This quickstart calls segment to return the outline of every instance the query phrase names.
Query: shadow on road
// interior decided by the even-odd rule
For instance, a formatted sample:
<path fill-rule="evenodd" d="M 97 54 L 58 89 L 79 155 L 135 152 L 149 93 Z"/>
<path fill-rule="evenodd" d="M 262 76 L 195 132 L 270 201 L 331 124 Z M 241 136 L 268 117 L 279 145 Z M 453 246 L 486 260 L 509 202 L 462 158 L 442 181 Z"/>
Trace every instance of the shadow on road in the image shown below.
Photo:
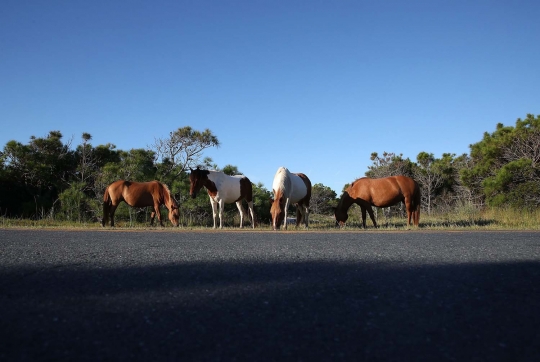
<path fill-rule="evenodd" d="M 368 263 L 322 263 L 310 261 L 281 263 L 233 263 L 229 262 L 177 264 L 155 267 L 102 269 L 67 265 L 49 269 L 11 269 L 0 276 L 0 356 L 2 360 L 217 360 L 401 360 L 457 360 L 522 361 L 536 359 L 540 352 L 540 263 L 474 264 L 437 266 L 402 266 Z"/>

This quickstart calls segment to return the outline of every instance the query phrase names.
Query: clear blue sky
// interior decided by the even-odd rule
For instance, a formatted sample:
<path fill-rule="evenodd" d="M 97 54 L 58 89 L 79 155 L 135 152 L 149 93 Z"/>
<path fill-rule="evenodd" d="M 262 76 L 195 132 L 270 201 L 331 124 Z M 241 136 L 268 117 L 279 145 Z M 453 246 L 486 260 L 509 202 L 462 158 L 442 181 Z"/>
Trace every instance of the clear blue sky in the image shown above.
<path fill-rule="evenodd" d="M 118 149 L 145 148 L 180 127 L 189 126 L 200 131 L 209 128 L 219 139 L 222 147 L 205 152 L 221 167 L 231 163 L 252 180 L 271 188 L 273 176 L 280 165 L 308 175 L 313 183 L 322 183 L 340 193 L 344 184 L 365 175 L 372 152 L 396 152 L 415 161 L 418 152 L 425 151 L 440 157 L 442 153 L 469 154 L 469 145 L 480 141 L 484 132 L 493 132 L 497 123 L 511 125 L 528 113 L 540 115 L 540 1 L 447 1 L 439 0 L 345 1 L 255 1 L 33 1 L 3 0 L 0 15 L 0 146 L 13 139 L 27 144 L 31 135 L 43 137 L 51 130 L 59 130 L 76 145 L 84 131 L 93 135 L 92 145 L 115 143 Z"/>

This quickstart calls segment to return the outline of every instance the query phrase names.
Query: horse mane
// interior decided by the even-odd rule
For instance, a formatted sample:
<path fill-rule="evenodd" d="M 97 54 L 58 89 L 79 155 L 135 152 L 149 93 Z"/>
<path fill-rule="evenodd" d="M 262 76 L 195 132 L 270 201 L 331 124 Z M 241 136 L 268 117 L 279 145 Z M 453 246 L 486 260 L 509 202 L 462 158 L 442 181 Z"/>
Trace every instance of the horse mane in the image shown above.
<path fill-rule="evenodd" d="M 178 204 L 177 202 L 172 195 L 170 190 L 166 184 L 162 182 L 158 181 L 158 182 L 163 188 L 165 192 L 164 191 L 164 196 L 166 193 L 168 200 L 169 198 L 169 202 L 173 202 L 177 205 Z"/>
<path fill-rule="evenodd" d="M 277 186 L 278 190 L 273 190 L 276 192 L 280 191 L 283 197 L 286 186 L 287 181 L 290 185 L 291 181 L 290 179 L 291 175 L 289 170 L 284 167 L 280 167 L 277 172 L 276 175 L 277 177 L 278 173 L 281 177 L 278 180 L 280 181 L 278 185 Z M 274 183 L 276 179 L 277 178 L 274 178 Z M 273 184 L 272 188 L 275 185 Z"/>
<path fill-rule="evenodd" d="M 161 182 L 159 183 L 162 185 L 169 195 L 170 195 L 170 191 L 167 185 Z"/>

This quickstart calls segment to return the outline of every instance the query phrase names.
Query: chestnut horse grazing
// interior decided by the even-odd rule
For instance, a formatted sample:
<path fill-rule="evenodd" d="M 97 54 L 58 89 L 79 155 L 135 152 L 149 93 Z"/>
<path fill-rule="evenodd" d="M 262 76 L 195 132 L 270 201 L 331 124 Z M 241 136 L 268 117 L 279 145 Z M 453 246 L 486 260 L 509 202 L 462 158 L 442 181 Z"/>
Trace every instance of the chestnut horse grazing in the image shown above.
<path fill-rule="evenodd" d="M 273 187 L 274 199 L 271 199 L 271 208 L 272 226 L 274 230 L 278 230 L 283 222 L 285 230 L 287 227 L 287 211 L 290 204 L 296 204 L 296 228 L 303 221 L 307 229 L 309 222 L 309 204 L 311 196 L 312 187 L 309 179 L 305 174 L 299 173 L 291 173 L 286 167 L 280 167 L 276 173 L 273 182 Z"/>
<path fill-rule="evenodd" d="M 366 228 L 366 209 L 375 227 L 377 227 L 372 208 L 374 206 L 383 208 L 391 206 L 401 202 L 405 204 L 407 212 L 407 229 L 413 220 L 415 226 L 419 225 L 421 196 L 419 185 L 411 178 L 404 176 L 391 176 L 389 177 L 376 179 L 364 178 L 357 179 L 346 189 L 341 198 L 335 211 L 335 215 L 336 221 L 340 226 L 344 225 L 348 218 L 347 211 L 354 202 L 361 207 L 363 228 Z"/>
<path fill-rule="evenodd" d="M 151 215 L 151 226 L 153 224 L 156 214 L 161 225 L 164 226 L 162 221 L 161 214 L 159 209 L 161 205 L 165 205 L 169 211 L 168 216 L 173 225 L 179 226 L 179 213 L 177 201 L 172 197 L 168 188 L 165 184 L 157 181 L 145 182 L 135 182 L 119 180 L 109 185 L 105 190 L 103 201 L 103 213 L 102 226 L 106 225 L 110 216 L 111 227 L 114 227 L 114 212 L 122 200 L 132 207 L 145 207 L 149 206 L 153 207 L 153 211 Z"/>
<path fill-rule="evenodd" d="M 242 200 L 246 200 L 251 217 L 252 227 L 255 228 L 255 220 L 253 204 L 252 184 L 248 178 L 242 175 L 231 176 L 219 171 L 200 170 L 198 166 L 195 170 L 191 169 L 190 177 L 190 195 L 194 199 L 203 186 L 207 189 L 211 204 L 213 213 L 213 228 L 216 228 L 217 219 L 219 206 L 219 217 L 220 229 L 223 229 L 223 216 L 224 204 L 236 203 L 238 209 L 240 214 L 240 228 L 243 228 L 244 216 L 246 212 L 242 205 Z"/>

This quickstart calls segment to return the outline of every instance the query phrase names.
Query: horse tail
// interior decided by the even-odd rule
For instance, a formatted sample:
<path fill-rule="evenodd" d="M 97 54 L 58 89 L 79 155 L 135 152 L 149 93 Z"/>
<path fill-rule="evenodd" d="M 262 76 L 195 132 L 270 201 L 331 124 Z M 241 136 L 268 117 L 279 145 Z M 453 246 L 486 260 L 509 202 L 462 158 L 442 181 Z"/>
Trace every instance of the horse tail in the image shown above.
<path fill-rule="evenodd" d="M 256 226 L 256 218 L 254 210 L 253 197 L 253 185 L 249 179 L 244 176 L 240 181 L 240 185 L 242 197 L 246 200 L 248 207 L 247 214 L 249 220 L 250 218 L 254 229 Z"/>
<path fill-rule="evenodd" d="M 413 217 L 414 225 L 417 226 L 419 225 L 420 216 L 421 202 L 421 190 L 419 185 L 415 180 L 415 190 L 413 199 L 414 201 L 414 210 Z"/>
<path fill-rule="evenodd" d="M 109 212 L 111 204 L 111 198 L 109 192 L 109 188 L 108 186 L 105 190 L 103 197 L 103 212 L 102 225 L 104 228 L 108 221 L 109 217 Z"/>

